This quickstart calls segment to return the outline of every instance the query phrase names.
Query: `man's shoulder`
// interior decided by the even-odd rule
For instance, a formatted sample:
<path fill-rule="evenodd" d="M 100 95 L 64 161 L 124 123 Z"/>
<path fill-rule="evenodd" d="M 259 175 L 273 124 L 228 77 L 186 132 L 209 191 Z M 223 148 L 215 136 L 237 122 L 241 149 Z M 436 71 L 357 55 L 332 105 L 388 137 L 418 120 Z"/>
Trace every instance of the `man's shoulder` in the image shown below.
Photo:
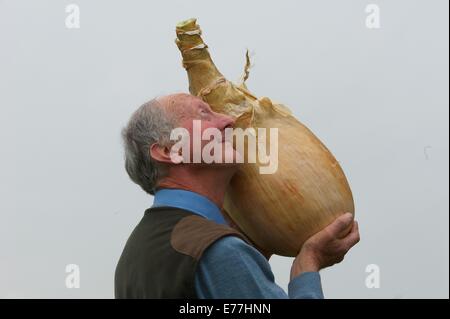
<path fill-rule="evenodd" d="M 212 246 L 213 247 L 217 249 L 220 249 L 228 251 L 228 250 L 233 251 L 237 249 L 238 250 L 242 250 L 249 249 L 253 248 L 253 247 L 240 237 L 236 236 L 228 235 L 230 236 L 225 236 L 217 240 Z"/>
<path fill-rule="evenodd" d="M 201 258 L 205 250 L 209 250 L 212 245 L 216 245 L 217 242 L 222 242 L 224 238 L 236 238 L 243 242 L 247 239 L 244 235 L 228 225 L 219 224 L 200 216 L 194 214 L 181 219 L 175 226 L 171 235 L 171 243 L 173 248 L 179 252 L 190 255 L 197 260 Z M 229 241 L 227 240 L 223 241 L 226 243 Z"/>
<path fill-rule="evenodd" d="M 263 275 L 268 279 L 273 280 L 273 274 L 267 259 L 253 246 L 240 238 L 235 236 L 226 236 L 213 243 L 204 253 L 197 269 L 197 278 L 215 277 L 219 278 L 223 278 L 239 276 L 243 280 L 247 280 L 254 277 L 256 271 Z"/>
<path fill-rule="evenodd" d="M 225 260 L 229 261 L 233 260 L 252 259 L 257 259 L 264 258 L 258 250 L 252 245 L 241 237 L 230 235 L 228 236 L 224 236 L 220 238 L 210 245 L 204 254 L 205 257 L 202 259 L 213 260 Z"/>

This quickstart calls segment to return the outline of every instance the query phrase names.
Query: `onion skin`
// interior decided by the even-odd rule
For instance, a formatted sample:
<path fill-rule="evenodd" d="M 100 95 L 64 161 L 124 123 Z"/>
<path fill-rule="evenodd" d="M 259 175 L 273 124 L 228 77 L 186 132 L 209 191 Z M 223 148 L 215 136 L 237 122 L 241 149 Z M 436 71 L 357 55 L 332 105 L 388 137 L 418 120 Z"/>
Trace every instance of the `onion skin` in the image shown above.
<path fill-rule="evenodd" d="M 243 163 L 232 179 L 225 197 L 224 208 L 232 219 L 253 242 L 267 252 L 284 256 L 297 256 L 305 240 L 329 224 L 336 218 L 346 212 L 354 213 L 354 202 L 348 182 L 339 164 L 331 152 L 326 147 L 310 130 L 294 117 L 286 106 L 273 102 L 267 97 L 258 98 L 249 92 L 244 82 L 248 76 L 249 61 L 248 56 L 243 81 L 239 86 L 226 80 L 215 66 L 201 37 L 201 31 L 194 18 L 179 23 L 176 28 L 177 36 L 176 43 L 182 54 L 183 64 L 188 74 L 190 93 L 200 97 L 209 104 L 214 111 L 236 117 L 235 127 L 267 128 L 267 136 L 270 128 L 278 128 L 278 170 L 273 174 L 260 174 L 260 163 Z"/>

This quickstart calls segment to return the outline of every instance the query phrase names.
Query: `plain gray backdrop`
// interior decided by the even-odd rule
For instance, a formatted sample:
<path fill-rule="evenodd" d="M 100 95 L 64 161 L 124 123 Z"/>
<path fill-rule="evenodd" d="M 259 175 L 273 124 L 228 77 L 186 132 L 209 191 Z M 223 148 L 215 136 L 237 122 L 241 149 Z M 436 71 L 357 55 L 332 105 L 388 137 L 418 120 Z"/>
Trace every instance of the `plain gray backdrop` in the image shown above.
<path fill-rule="evenodd" d="M 120 130 L 137 107 L 154 96 L 174 92 L 187 92 L 188 82 L 178 49 L 174 43 L 176 22 L 196 16 L 217 67 L 231 80 L 238 80 L 243 69 L 245 49 L 251 50 L 254 64 L 247 85 L 253 93 L 282 102 L 327 145 L 341 163 L 353 190 L 362 239 L 341 264 L 321 272 L 325 296 L 329 298 L 449 298 L 449 267 L 448 48 L 448 0 L 359 1 L 355 0 L 261 1 L 108 1 L 104 0 L 50 1 L 0 0 L 0 137 L 1 141 L 0 190 L 0 298 L 112 298 L 115 266 L 128 236 L 154 199 L 130 181 L 124 169 Z M 292 258 L 272 257 L 271 264 L 278 283 L 286 290 Z M 365 8 L 372 2 L 380 7 L 381 29 L 367 29 Z M 66 265 L 74 263 L 80 266 L 80 289 L 66 289 Z M 66 29 L 66 4 L 79 4 L 81 28 Z M 380 287 L 368 289 L 366 266 L 377 264 L 380 270 Z"/>

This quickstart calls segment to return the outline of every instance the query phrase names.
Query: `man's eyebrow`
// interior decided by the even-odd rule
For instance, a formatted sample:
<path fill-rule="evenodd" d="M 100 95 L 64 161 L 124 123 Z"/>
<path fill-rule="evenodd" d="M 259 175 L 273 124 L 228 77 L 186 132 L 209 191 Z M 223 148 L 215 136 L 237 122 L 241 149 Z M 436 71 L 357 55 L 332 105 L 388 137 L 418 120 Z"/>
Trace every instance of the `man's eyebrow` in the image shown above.
<path fill-rule="evenodd" d="M 211 108 L 208 103 L 207 103 L 203 101 L 202 100 L 201 106 L 202 106 L 208 109 L 209 110 L 211 110 Z"/>

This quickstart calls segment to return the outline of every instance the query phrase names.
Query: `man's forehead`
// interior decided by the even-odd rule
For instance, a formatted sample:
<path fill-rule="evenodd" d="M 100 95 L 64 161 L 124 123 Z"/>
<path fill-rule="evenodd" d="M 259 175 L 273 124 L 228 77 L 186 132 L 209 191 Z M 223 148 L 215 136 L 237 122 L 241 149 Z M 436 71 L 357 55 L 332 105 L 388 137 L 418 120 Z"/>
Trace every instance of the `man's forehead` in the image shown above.
<path fill-rule="evenodd" d="M 165 108 L 168 112 L 182 113 L 187 112 L 192 110 L 192 107 L 196 105 L 196 103 L 202 101 L 197 97 L 193 96 L 189 94 L 179 93 L 180 94 L 175 94 L 164 96 L 157 98 L 157 100 L 161 106 Z"/>

